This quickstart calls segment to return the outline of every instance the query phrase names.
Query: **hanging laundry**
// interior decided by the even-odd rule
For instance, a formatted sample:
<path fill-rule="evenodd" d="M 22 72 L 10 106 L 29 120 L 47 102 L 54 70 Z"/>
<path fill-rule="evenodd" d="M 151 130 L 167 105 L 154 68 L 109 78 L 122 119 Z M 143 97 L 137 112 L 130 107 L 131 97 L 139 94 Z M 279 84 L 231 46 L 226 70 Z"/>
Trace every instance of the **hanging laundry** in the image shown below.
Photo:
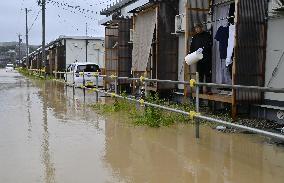
<path fill-rule="evenodd" d="M 229 27 L 220 26 L 217 31 L 215 37 L 215 39 L 219 42 L 219 46 L 220 58 L 222 59 L 226 59 L 227 57 L 228 37 L 229 39 Z"/>
<path fill-rule="evenodd" d="M 221 82 L 225 84 L 229 84 L 232 82 L 231 79 L 230 75 L 229 70 L 226 66 L 226 61 L 225 61 L 227 57 L 228 37 L 229 39 L 229 27 L 220 26 L 217 31 L 215 37 L 215 38 L 219 43 L 219 48 L 221 72 Z"/>
<path fill-rule="evenodd" d="M 227 51 L 226 64 L 227 68 L 231 63 L 232 65 L 232 59 L 234 47 L 235 35 L 235 25 L 232 25 L 232 23 L 229 27 L 229 35 L 228 44 Z"/>

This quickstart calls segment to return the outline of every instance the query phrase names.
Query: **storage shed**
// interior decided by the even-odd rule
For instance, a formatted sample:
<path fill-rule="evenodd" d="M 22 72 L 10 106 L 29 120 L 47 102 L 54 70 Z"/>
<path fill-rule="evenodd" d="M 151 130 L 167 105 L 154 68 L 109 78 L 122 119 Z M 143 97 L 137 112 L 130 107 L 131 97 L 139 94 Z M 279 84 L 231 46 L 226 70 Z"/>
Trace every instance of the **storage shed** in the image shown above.
<path fill-rule="evenodd" d="M 123 39 L 128 41 L 129 48 L 132 48 L 132 52 L 130 52 L 131 63 L 129 59 L 128 65 L 122 68 L 127 68 L 128 76 L 138 77 L 143 76 L 153 79 L 164 79 L 177 80 L 177 54 L 178 46 L 177 37 L 173 35 L 175 24 L 174 20 L 177 13 L 178 5 L 178 0 L 162 0 L 158 1 L 154 0 L 135 0 L 131 1 L 127 0 L 122 0 L 102 11 L 101 14 L 112 18 L 113 22 L 108 25 L 113 27 L 106 27 L 106 38 L 111 36 L 108 35 L 110 31 L 115 35 L 114 28 L 115 19 L 120 16 L 123 17 L 131 17 L 132 21 L 128 28 L 127 33 L 129 30 L 129 38 L 120 36 L 116 39 Z M 158 84 L 154 83 L 148 86 L 148 90 L 158 91 L 175 89 L 176 85 L 164 84 L 160 83 Z M 116 46 L 112 48 L 108 47 L 108 49 L 115 54 L 115 47 L 119 48 L 119 44 Z M 110 62 L 108 54 L 107 52 L 106 62 Z M 121 66 L 121 61 L 117 63 Z M 116 26 L 120 27 L 118 22 Z"/>
<path fill-rule="evenodd" d="M 204 28 L 212 35 L 212 40 L 213 44 L 212 51 L 212 82 L 218 83 L 229 84 L 264 86 L 265 63 L 266 53 L 266 42 L 267 20 L 266 22 L 268 4 L 267 0 L 260 0 L 256 1 L 252 0 L 201 0 L 197 1 L 193 0 L 180 0 L 180 12 L 182 11 L 184 15 L 183 21 L 185 21 L 184 32 L 181 36 L 184 34 L 184 39 L 179 38 L 180 41 L 179 46 L 183 42 L 185 46 L 184 49 L 186 53 L 190 52 L 190 42 L 191 38 L 194 34 L 193 28 L 196 23 L 202 23 Z M 207 100 L 222 102 L 231 104 L 233 117 L 237 115 L 237 106 L 255 103 L 261 103 L 263 99 L 263 94 L 259 92 L 251 91 L 232 90 L 232 92 L 225 91 L 216 89 L 218 90 L 213 90 L 213 94 L 201 94 L 200 97 Z M 229 68 L 225 65 L 225 61 L 220 58 L 220 43 L 216 38 L 217 31 L 221 26 L 228 27 L 233 25 L 234 29 L 233 34 L 235 38 L 233 44 L 233 48 L 234 52 L 231 66 L 233 71 L 229 73 Z M 181 62 L 180 61 L 179 72 L 182 72 L 182 67 L 184 67 L 184 75 L 185 81 L 195 77 L 196 67 L 195 65 L 189 67 Z M 190 90 L 186 88 L 184 94 L 189 95 Z M 186 55 L 180 55 L 179 59 Z M 185 10 L 181 10 L 183 6 Z"/>
<path fill-rule="evenodd" d="M 130 30 L 132 26 L 132 20 L 129 18 L 117 17 L 113 17 L 113 19 L 103 24 L 105 27 L 105 66 L 106 70 L 105 74 L 109 76 L 114 75 L 121 77 L 131 77 L 131 62 L 132 54 L 131 56 L 132 46 L 130 43 Z M 130 88 L 129 81 L 124 80 L 120 80 L 118 84 L 123 86 Z M 107 79 L 105 84 L 111 84 L 111 80 Z"/>

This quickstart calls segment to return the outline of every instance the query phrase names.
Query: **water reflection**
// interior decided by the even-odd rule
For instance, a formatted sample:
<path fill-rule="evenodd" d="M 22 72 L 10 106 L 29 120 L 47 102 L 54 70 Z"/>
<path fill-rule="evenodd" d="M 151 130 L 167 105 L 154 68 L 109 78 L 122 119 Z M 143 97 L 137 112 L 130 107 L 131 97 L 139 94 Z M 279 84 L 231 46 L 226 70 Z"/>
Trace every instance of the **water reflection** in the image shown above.
<path fill-rule="evenodd" d="M 45 89 L 47 89 L 45 85 L 43 85 L 41 93 L 42 93 L 42 109 L 43 115 L 42 113 L 43 119 L 43 132 L 42 139 L 43 137 L 42 144 L 42 159 L 45 170 L 45 174 L 44 179 L 46 183 L 54 183 L 55 181 L 55 169 L 53 161 L 52 163 L 52 158 L 50 150 L 49 136 L 48 119 L 48 113 L 47 108 L 48 98 L 49 100 L 48 94 L 52 94 Z M 54 92 L 55 94 L 57 93 L 55 92 Z"/>
<path fill-rule="evenodd" d="M 86 183 L 97 182 L 129 182 L 142 183 L 146 182 L 153 183 L 164 182 L 227 183 L 265 182 L 282 183 L 284 179 L 284 148 L 266 144 L 262 138 L 252 135 L 225 134 L 214 131 L 207 127 L 201 127 L 201 140 L 194 139 L 194 127 L 187 125 L 179 125 L 169 128 L 152 129 L 144 127 L 133 127 L 127 122 L 128 118 L 121 114 L 109 116 L 101 116 L 85 105 L 95 102 L 95 94 L 85 94 L 83 90 L 66 87 L 60 83 L 49 81 L 32 81 L 32 83 L 26 83 L 12 87 L 0 86 L 1 90 L 0 94 L 1 98 L 0 104 L 6 108 L 0 108 L 1 119 L 0 124 L 0 182 L 10 183 L 19 182 L 82 182 Z"/>
<path fill-rule="evenodd" d="M 105 140 L 100 146 L 104 151 L 103 159 L 111 169 L 112 177 L 116 177 L 122 182 L 193 182 L 197 183 L 244 182 L 250 182 L 254 181 L 259 182 L 282 182 L 284 179 L 284 152 L 283 148 L 271 146 L 262 142 L 261 138 L 255 136 L 232 134 L 234 135 L 218 133 L 206 127 L 201 128 L 202 139 L 198 140 L 194 139 L 194 128 L 187 125 L 179 125 L 174 128 L 151 129 L 142 127 L 132 127 L 126 122 L 127 118 L 123 115 L 108 116 L 103 124 L 99 117 L 86 106 L 85 103 L 95 101 L 92 95 L 83 97 L 84 91 L 76 89 L 76 95 L 73 95 L 73 88 L 66 88 L 63 86 L 52 83 L 45 83 L 47 95 L 45 97 L 48 105 L 54 112 L 56 117 L 83 121 L 98 132 L 103 133 Z M 60 95 L 67 92 L 67 95 Z M 105 127 L 101 126 L 105 123 Z"/>
<path fill-rule="evenodd" d="M 230 135 L 217 133 L 208 128 L 202 128 L 202 137 L 199 142 L 194 139 L 194 129 L 187 126 L 178 126 L 174 129 L 170 128 L 156 129 L 140 128 L 130 128 L 124 125 L 122 121 L 114 123 L 113 120 L 117 121 L 118 117 L 114 118 L 110 118 L 106 123 L 106 151 L 105 160 L 109 163 L 113 170 L 131 182 L 190 182 L 203 183 L 208 182 L 212 183 L 229 182 L 282 182 L 284 177 L 284 153 L 283 149 L 261 143 L 257 140 L 256 142 L 241 135 Z"/>
<path fill-rule="evenodd" d="M 30 94 L 31 96 L 30 91 L 30 82 L 27 82 L 27 98 L 26 102 L 27 106 L 27 113 L 28 117 L 27 115 L 28 121 L 28 125 L 27 123 L 28 127 L 28 139 L 29 139 L 33 138 L 31 137 L 32 133 L 32 127 L 31 112 L 31 104 L 32 106 L 31 101 Z"/>

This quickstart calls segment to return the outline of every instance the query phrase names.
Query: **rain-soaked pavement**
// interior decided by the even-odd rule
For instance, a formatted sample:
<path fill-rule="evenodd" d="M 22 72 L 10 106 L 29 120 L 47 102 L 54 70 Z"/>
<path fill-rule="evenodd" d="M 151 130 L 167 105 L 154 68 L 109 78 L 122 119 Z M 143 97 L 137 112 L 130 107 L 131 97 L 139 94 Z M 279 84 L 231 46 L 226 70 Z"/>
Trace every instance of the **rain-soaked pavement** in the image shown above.
<path fill-rule="evenodd" d="M 201 140 L 194 139 L 194 128 L 186 125 L 179 125 L 169 128 L 152 129 L 144 127 L 134 127 L 124 122 L 124 118 L 118 115 L 110 117 L 105 117 L 97 114 L 89 108 L 83 105 L 84 101 L 81 89 L 76 91 L 76 96 L 72 95 L 72 88 L 66 88 L 61 84 L 50 81 L 32 81 L 25 78 L 16 73 L 7 73 L 0 69 L 0 183 L 36 183 L 40 182 L 51 183 L 55 182 L 62 183 L 102 183 L 106 182 L 163 183 L 191 182 L 196 183 L 249 183 L 253 182 L 262 183 L 284 183 L 284 148 L 266 143 L 265 139 L 254 135 L 234 134 L 227 134 L 219 133 L 207 127 L 201 127 Z M 95 100 L 90 94 L 86 94 L 85 102 L 91 102 Z"/>

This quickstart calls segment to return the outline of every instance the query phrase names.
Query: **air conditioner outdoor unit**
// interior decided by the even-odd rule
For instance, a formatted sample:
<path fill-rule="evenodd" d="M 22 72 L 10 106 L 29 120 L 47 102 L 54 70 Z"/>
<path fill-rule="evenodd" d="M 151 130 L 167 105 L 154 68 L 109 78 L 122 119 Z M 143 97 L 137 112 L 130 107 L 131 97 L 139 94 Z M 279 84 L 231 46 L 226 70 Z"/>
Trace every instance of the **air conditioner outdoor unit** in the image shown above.
<path fill-rule="evenodd" d="M 132 29 L 130 29 L 130 42 L 133 42 L 134 34 L 134 30 Z"/>
<path fill-rule="evenodd" d="M 180 15 L 176 15 L 175 20 L 175 33 L 181 33 L 185 32 L 186 23 L 185 18 L 185 14 L 178 14 Z"/>

